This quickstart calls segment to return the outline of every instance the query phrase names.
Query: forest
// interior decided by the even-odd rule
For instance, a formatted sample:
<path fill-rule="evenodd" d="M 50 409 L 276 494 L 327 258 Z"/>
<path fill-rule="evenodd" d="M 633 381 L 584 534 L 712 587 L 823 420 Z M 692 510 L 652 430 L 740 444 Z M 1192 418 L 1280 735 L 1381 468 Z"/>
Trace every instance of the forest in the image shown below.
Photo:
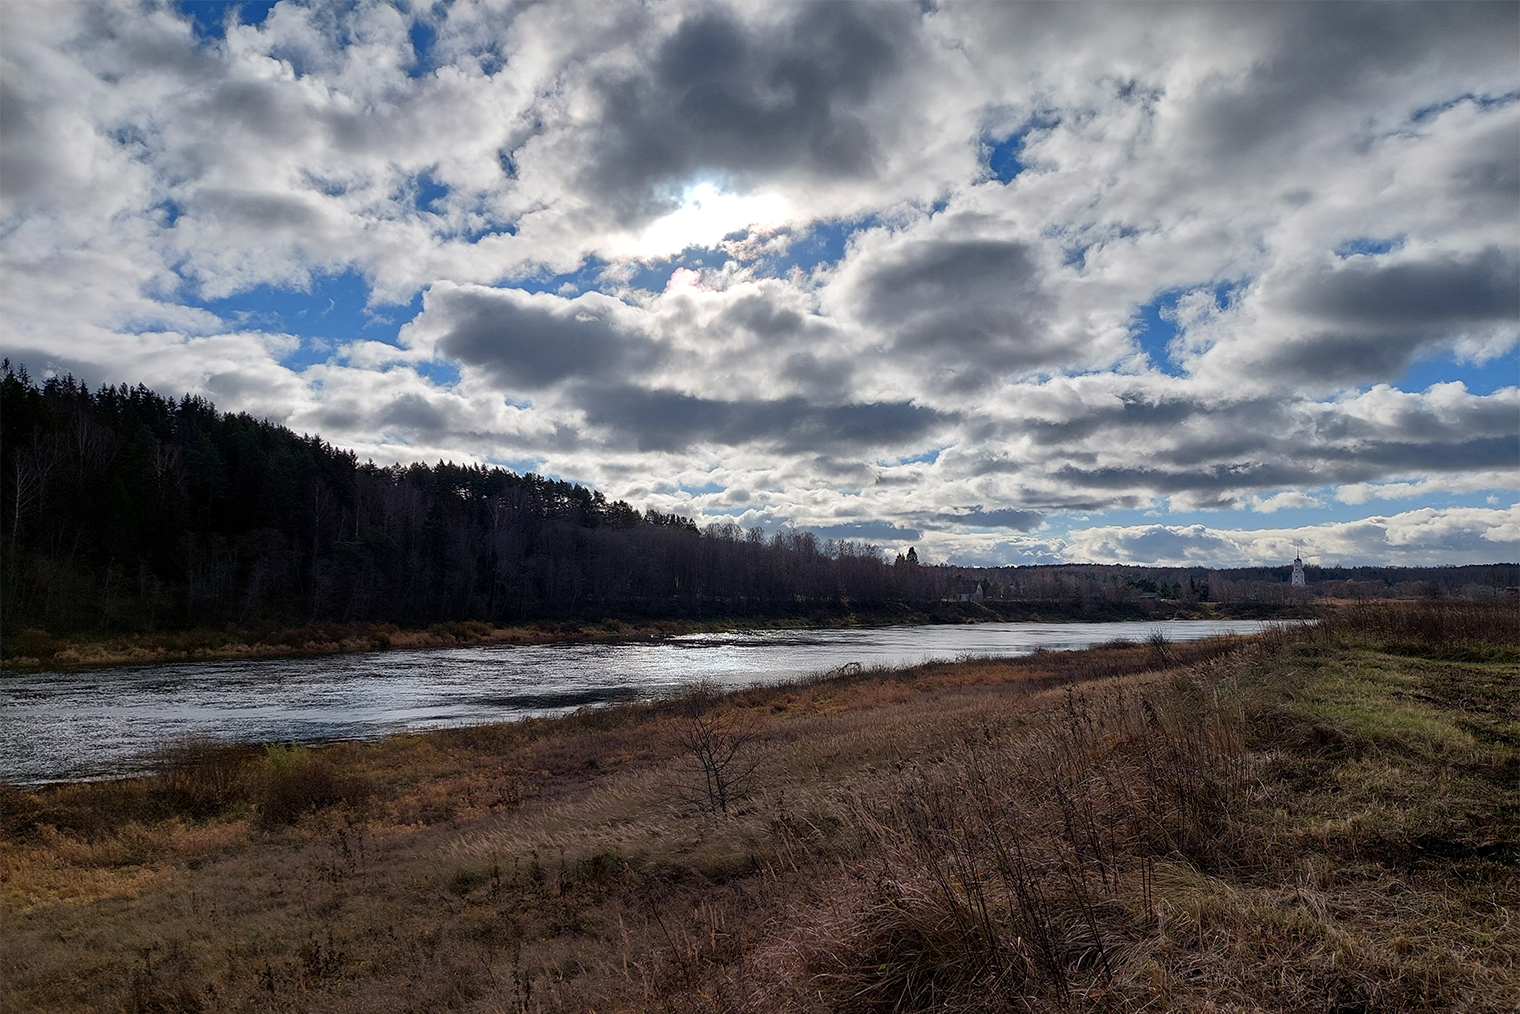
<path fill-rule="evenodd" d="M 1235 571 L 1078 565 L 985 569 L 918 564 L 915 553 L 891 562 L 878 547 L 787 529 L 769 533 L 722 523 L 700 529 L 688 518 L 634 507 L 573 482 L 473 465 L 380 465 L 308 435 L 241 413 L 222 413 L 200 396 L 168 398 L 139 385 L 89 387 L 68 376 L 37 381 L 7 360 L 0 364 L 0 605 L 6 636 L 31 627 L 61 634 L 336 620 L 381 622 L 413 627 L 452 619 L 512 623 L 547 619 L 812 617 L 928 609 L 944 601 L 1058 603 L 1077 614 L 1152 597 L 1179 602 L 1287 601 L 1288 566 Z M 1491 596 L 1520 581 L 1513 563 L 1490 567 L 1310 569 L 1310 593 L 1348 597 Z"/>
<path fill-rule="evenodd" d="M 578 484 L 497 468 L 447 463 L 382 466 L 246 413 L 222 413 L 201 397 L 166 398 L 144 387 L 104 386 L 92 391 L 69 376 L 37 382 L 7 361 L 0 369 L 0 497 L 3 501 L 3 609 L 8 631 L 33 625 L 55 633 L 85 630 L 141 630 L 262 621 L 365 620 L 411 625 L 466 618 L 504 622 L 553 617 L 670 617 L 786 614 L 939 596 L 937 568 L 891 567 L 875 547 L 820 540 L 810 533 L 713 526 L 700 533 L 689 518 L 639 510 Z"/>

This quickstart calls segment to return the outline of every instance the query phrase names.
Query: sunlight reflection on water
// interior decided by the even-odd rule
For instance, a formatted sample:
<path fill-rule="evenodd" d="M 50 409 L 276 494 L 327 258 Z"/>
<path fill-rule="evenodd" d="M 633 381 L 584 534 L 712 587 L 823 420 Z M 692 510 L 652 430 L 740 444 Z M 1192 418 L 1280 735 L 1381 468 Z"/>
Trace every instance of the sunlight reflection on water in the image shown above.
<path fill-rule="evenodd" d="M 782 630 L 688 635 L 656 643 L 493 646 L 251 661 L 227 660 L 0 677 L 0 779 L 15 784 L 140 773 L 149 769 L 148 755 L 179 740 L 210 738 L 229 742 L 320 741 L 375 738 L 399 731 L 485 724 L 618 701 L 671 695 L 703 680 L 728 688 L 803 678 L 856 662 L 864 667 L 900 667 L 927 661 L 1081 648 L 1122 638 L 1139 641 L 1160 630 L 1172 641 L 1257 632 L 1265 625 L 1255 621 L 1173 621 L 1113 623 L 1002 623 L 811 631 Z"/>

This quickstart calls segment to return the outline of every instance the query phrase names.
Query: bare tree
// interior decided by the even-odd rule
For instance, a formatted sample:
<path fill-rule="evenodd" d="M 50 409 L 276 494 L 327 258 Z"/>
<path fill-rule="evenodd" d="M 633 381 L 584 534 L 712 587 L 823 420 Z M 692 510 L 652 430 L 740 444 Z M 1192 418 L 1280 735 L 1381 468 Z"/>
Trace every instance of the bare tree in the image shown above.
<path fill-rule="evenodd" d="M 763 760 L 756 748 L 761 737 L 757 716 L 712 708 L 707 693 L 699 691 L 688 698 L 693 711 L 677 732 L 677 743 L 685 753 L 695 761 L 701 778 L 683 792 L 683 798 L 710 812 L 728 816 L 730 807 L 752 790 L 758 769 Z"/>

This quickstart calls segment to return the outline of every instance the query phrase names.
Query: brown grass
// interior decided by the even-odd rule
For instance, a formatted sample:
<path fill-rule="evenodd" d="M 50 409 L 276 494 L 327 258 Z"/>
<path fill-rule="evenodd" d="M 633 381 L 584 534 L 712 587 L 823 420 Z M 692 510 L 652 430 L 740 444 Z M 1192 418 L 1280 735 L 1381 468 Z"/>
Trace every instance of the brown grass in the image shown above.
<path fill-rule="evenodd" d="M 297 626 L 263 624 L 125 634 L 80 634 L 68 637 L 54 636 L 43 630 L 27 629 L 5 638 L 0 645 L 0 668 L 20 671 L 81 668 L 194 660 L 294 657 L 405 649 L 425 649 L 480 645 L 640 641 L 729 628 L 726 621 L 647 620 L 634 622 L 561 620 L 502 626 L 481 621 L 449 621 L 406 630 L 390 623 L 313 621 Z M 766 621 L 755 621 L 755 627 L 767 626 Z"/>
<path fill-rule="evenodd" d="M 694 713 L 692 701 L 645 703 L 527 722 L 315 749 L 240 750 L 193 743 L 167 754 L 154 778 L 4 792 L 0 871 L 2 1003 L 12 1010 L 926 1011 L 1512 1011 L 1519 1005 L 1520 725 L 1514 612 L 1421 602 L 1240 642 L 1132 645 L 878 673 L 862 672 L 702 700 L 699 713 L 753 734 L 755 784 L 715 815 L 681 741 Z"/>

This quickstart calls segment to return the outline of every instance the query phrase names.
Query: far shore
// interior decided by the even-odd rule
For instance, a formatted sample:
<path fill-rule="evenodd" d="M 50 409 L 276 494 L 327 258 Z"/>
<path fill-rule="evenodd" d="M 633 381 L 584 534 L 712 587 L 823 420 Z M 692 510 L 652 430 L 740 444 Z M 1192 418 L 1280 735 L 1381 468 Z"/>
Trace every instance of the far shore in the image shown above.
<path fill-rule="evenodd" d="M 501 625 L 476 620 L 443 622 L 413 629 L 368 622 L 313 622 L 298 626 L 259 625 L 235 628 L 196 628 L 135 633 L 54 636 L 40 630 L 28 630 L 6 640 L 0 672 L 65 671 L 115 666 L 240 659 L 271 659 L 382 651 L 502 645 L 538 645 L 556 643 L 620 643 L 660 640 L 684 635 L 742 630 L 871 628 L 884 626 L 994 622 L 1101 622 L 1206 619 L 1289 619 L 1310 617 L 1328 603 L 1193 603 L 1164 601 L 1139 603 L 995 602 L 978 603 L 944 602 L 923 608 L 903 607 L 863 611 L 820 611 L 789 615 L 654 619 L 560 619 Z"/>

